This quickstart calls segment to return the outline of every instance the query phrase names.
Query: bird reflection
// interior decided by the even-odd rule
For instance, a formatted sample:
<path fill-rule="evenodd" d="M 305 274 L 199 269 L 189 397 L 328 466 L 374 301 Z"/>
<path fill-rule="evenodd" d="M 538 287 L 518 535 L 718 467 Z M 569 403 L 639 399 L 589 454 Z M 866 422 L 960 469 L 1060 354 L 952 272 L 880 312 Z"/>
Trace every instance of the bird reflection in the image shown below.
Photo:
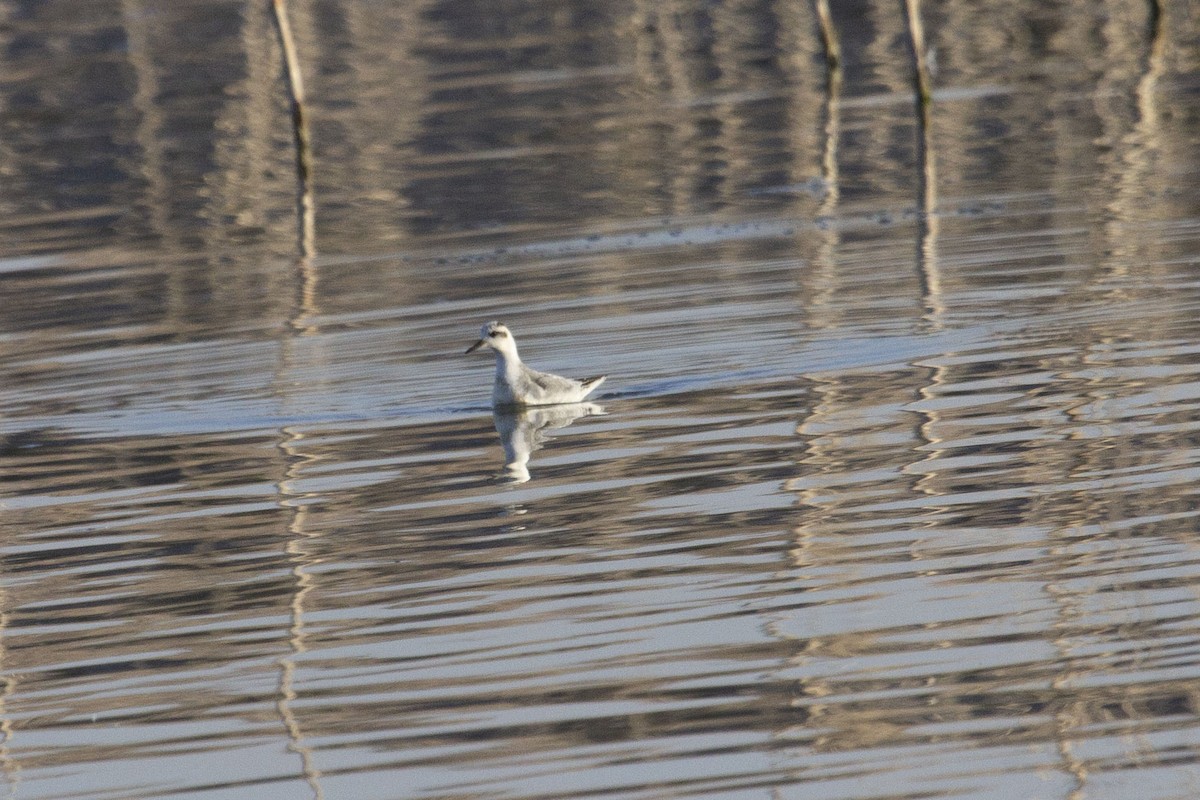
<path fill-rule="evenodd" d="M 494 410 L 495 427 L 500 436 L 505 455 L 503 480 L 513 483 L 523 483 L 530 479 L 528 464 L 531 454 L 541 446 L 545 438 L 544 431 L 565 428 L 581 417 L 604 414 L 604 408 L 594 403 L 573 403 L 558 405 L 517 408 L 498 408 Z"/>

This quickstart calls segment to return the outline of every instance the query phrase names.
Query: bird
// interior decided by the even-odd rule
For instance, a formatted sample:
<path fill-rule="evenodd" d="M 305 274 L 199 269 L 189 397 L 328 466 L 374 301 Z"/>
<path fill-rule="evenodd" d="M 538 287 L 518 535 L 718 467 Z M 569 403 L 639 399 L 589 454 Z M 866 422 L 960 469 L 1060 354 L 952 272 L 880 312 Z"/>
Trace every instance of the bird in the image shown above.
<path fill-rule="evenodd" d="M 603 383 L 607 376 L 603 375 L 577 380 L 534 370 L 524 364 L 519 357 L 515 340 L 510 330 L 500 322 L 491 321 L 481 327 L 479 340 L 465 351 L 469 354 L 483 347 L 493 349 L 496 357 L 496 372 L 492 396 L 493 406 L 499 408 L 563 404 L 580 402 Z"/>

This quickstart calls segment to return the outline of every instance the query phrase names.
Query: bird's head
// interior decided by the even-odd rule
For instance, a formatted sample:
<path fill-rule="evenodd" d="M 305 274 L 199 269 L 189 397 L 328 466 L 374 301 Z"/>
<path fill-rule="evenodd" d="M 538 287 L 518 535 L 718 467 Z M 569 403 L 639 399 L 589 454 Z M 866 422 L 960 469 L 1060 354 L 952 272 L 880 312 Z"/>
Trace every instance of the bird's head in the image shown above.
<path fill-rule="evenodd" d="M 482 347 L 487 347 L 502 353 L 510 353 L 515 352 L 515 340 L 506 326 L 495 320 L 482 325 L 480 332 L 480 339 L 466 350 L 467 355 Z"/>

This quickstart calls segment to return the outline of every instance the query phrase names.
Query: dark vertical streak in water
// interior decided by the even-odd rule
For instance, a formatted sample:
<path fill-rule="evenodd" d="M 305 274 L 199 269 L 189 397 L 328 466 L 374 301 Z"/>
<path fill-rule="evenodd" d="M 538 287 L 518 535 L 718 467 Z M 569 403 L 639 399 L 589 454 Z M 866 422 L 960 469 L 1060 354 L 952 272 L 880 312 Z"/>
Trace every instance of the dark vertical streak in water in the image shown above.
<path fill-rule="evenodd" d="M 1161 0 L 1148 0 L 1149 24 L 1151 39 L 1156 42 L 1160 37 L 1162 25 L 1163 11 Z"/>

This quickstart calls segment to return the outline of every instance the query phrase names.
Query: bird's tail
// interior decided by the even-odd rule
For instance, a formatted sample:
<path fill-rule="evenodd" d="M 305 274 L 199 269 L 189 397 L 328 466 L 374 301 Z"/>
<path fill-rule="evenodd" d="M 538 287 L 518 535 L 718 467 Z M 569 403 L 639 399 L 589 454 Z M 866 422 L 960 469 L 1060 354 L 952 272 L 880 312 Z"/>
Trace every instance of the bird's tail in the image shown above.
<path fill-rule="evenodd" d="M 601 385 L 605 380 L 607 376 L 605 375 L 600 375 L 582 379 L 580 382 L 585 396 L 593 391 Z"/>

